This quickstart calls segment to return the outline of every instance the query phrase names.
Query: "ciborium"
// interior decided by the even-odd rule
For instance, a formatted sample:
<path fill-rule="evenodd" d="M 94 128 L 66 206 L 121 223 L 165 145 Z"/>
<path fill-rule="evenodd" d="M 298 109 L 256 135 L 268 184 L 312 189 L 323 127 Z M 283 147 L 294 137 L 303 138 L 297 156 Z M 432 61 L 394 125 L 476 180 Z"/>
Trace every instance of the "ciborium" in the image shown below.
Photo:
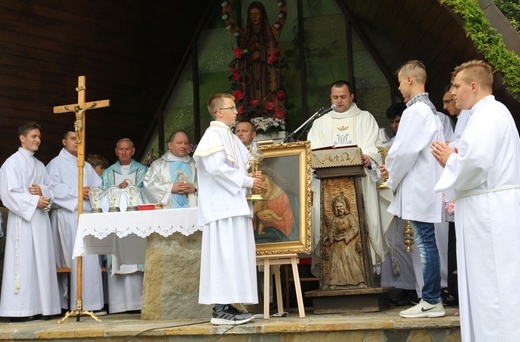
<path fill-rule="evenodd" d="M 91 206 L 91 213 L 102 213 L 101 204 L 101 200 L 105 194 L 104 190 L 98 187 L 95 187 L 90 189 L 89 194 L 89 199 Z"/>
<path fill-rule="evenodd" d="M 250 146 L 251 160 L 250 158 L 251 172 L 254 178 L 257 171 L 259 171 L 261 163 L 264 157 L 262 152 L 256 142 L 252 142 Z M 261 194 L 261 190 L 252 189 L 251 194 L 247 196 L 247 200 L 254 201 L 260 201 L 265 200 Z"/>
<path fill-rule="evenodd" d="M 136 211 L 138 210 L 137 206 L 140 193 L 140 189 L 139 187 L 134 185 L 129 185 L 131 186 L 126 187 L 125 192 L 128 201 L 128 205 L 126 211 Z"/>
<path fill-rule="evenodd" d="M 120 212 L 120 202 L 123 191 L 122 189 L 117 186 L 112 186 L 107 189 L 107 194 L 109 201 L 109 212 Z"/>

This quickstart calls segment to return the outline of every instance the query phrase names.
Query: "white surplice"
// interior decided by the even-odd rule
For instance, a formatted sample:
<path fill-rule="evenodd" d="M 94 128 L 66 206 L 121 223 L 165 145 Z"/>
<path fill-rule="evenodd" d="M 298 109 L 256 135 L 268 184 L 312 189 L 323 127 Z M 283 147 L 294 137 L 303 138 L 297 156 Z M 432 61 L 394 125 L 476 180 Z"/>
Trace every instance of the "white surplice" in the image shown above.
<path fill-rule="evenodd" d="M 415 102 L 402 113 L 399 129 L 386 159 L 386 168 L 390 174 L 386 185 L 394 192 L 394 198 L 387 211 L 398 217 L 408 220 L 433 223 L 438 223 L 442 221 L 442 197 L 440 193 L 434 193 L 433 189 L 440 176 L 442 170 L 430 151 L 430 145 L 434 140 L 444 141 L 441 122 L 437 114 L 432 112 L 431 107 L 422 102 Z"/>
<path fill-rule="evenodd" d="M 17 317 L 26 317 L 39 314 L 48 315 L 53 315 L 61 312 L 51 227 L 47 212 L 37 208 L 39 196 L 30 194 L 28 188 L 33 184 L 38 184 L 42 190 L 42 195 L 51 198 L 55 197 L 50 189 L 50 179 L 43 164 L 34 157 L 32 152 L 19 147 L 17 152 L 7 159 L 0 169 L 0 199 L 9 210 L 6 241 L 2 287 L 0 302 L 0 316 Z"/>
<path fill-rule="evenodd" d="M 252 220 L 253 213 L 251 204 L 246 201 L 246 194 L 253 185 L 254 179 L 248 176 L 246 163 L 250 160 L 250 154 L 241 142 L 223 122 L 213 121 L 200 141 L 194 155 L 196 163 L 199 189 L 198 223 L 203 227 L 199 297 L 199 304 L 224 304 L 239 303 L 254 304 L 258 302 L 256 270 L 256 254 Z"/>
<path fill-rule="evenodd" d="M 520 173 L 520 144 L 518 132 L 514 121 L 508 109 L 490 94 L 474 105 L 470 112 L 467 125 L 458 143 L 458 153 L 450 156 L 435 190 L 442 191 L 453 189 L 455 197 L 455 223 L 457 239 L 457 255 L 459 299 L 462 341 L 517 341 L 520 336 L 520 325 L 517 320 L 520 315 L 520 295 L 518 291 L 518 281 L 520 277 Z"/>
<path fill-rule="evenodd" d="M 77 261 L 72 256 L 78 225 L 78 214 L 77 210 L 78 198 L 78 175 L 77 158 L 63 148 L 58 155 L 46 167 L 52 182 L 54 195 L 53 208 L 51 212 L 51 220 L 55 244 L 56 260 L 59 267 L 71 267 L 71 284 L 70 295 L 72 299 L 72 309 L 75 309 L 77 269 Z M 82 257 L 82 282 L 83 310 L 100 310 L 103 306 L 103 290 L 99 255 L 87 255 Z M 83 185 L 92 187 L 101 187 L 101 179 L 89 163 L 85 161 Z M 62 277 L 59 282 L 61 294 L 61 304 L 63 309 L 68 307 L 68 298 L 65 297 L 67 286 L 66 278 Z M 83 212 L 91 211 L 90 201 L 83 200 Z"/>
<path fill-rule="evenodd" d="M 360 110 L 354 102 L 346 112 L 340 113 L 333 111 L 318 119 L 314 123 L 307 137 L 311 144 L 311 149 L 334 145 L 354 144 L 361 148 L 363 153 L 368 155 L 377 163 L 381 163 L 381 158 L 376 146 L 380 145 L 378 141 L 379 128 L 375 119 L 369 112 Z M 367 176 L 361 178 L 366 219 L 372 250 L 372 259 L 373 263 L 384 259 L 387 248 L 384 241 L 382 228 L 379 217 L 378 195 L 375 183 Z M 315 242 L 319 241 L 320 231 L 320 191 L 319 182 L 314 182 L 317 186 L 312 187 L 314 191 L 313 212 L 313 233 Z"/>

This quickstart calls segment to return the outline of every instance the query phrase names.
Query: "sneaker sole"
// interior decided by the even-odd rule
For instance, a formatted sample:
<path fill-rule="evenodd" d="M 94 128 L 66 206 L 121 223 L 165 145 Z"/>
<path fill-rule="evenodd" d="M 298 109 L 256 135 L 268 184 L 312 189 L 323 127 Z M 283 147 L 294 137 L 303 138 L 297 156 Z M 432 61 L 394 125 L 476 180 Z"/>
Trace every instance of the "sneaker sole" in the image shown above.
<path fill-rule="evenodd" d="M 428 312 L 417 314 L 405 314 L 399 313 L 400 316 L 404 318 L 434 318 L 441 317 L 445 316 L 445 311 L 441 311 L 443 312 Z"/>
<path fill-rule="evenodd" d="M 246 319 L 240 320 L 231 320 L 215 318 L 211 318 L 211 324 L 216 325 L 238 325 L 243 324 L 249 322 L 253 320 L 253 317 L 251 317 Z"/>

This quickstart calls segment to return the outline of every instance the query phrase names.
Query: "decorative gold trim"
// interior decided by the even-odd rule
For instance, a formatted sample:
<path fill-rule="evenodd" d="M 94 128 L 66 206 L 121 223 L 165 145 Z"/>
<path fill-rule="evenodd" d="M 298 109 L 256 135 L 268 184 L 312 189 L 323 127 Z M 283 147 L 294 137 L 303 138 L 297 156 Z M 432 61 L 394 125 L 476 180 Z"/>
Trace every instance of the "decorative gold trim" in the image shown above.
<path fill-rule="evenodd" d="M 298 240 L 290 241 L 263 243 L 256 243 L 256 255 L 290 254 L 297 253 L 310 253 L 311 249 L 311 220 L 312 196 L 310 187 L 311 183 L 311 157 L 310 142 L 306 141 L 298 142 L 277 144 L 265 145 L 260 145 L 260 149 L 264 155 L 264 164 L 266 159 L 293 156 L 298 156 L 298 161 L 297 170 L 290 170 L 291 173 L 297 173 L 299 181 L 298 187 L 299 199 L 299 212 L 293 214 L 298 215 L 299 228 Z M 280 170 L 285 173 L 289 170 Z"/>

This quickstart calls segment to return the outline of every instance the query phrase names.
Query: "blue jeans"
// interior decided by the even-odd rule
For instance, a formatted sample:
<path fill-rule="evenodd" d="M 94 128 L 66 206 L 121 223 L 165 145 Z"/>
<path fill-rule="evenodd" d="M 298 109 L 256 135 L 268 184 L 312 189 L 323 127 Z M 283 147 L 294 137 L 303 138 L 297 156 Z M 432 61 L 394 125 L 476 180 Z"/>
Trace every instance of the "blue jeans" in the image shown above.
<path fill-rule="evenodd" d="M 435 232 L 435 228 L 433 223 L 429 223 L 409 220 L 414 232 L 415 243 L 420 253 L 421 262 L 424 284 L 422 291 L 422 299 L 431 304 L 435 304 L 441 301 L 440 295 L 441 291 L 440 258 L 436 243 Z"/>

